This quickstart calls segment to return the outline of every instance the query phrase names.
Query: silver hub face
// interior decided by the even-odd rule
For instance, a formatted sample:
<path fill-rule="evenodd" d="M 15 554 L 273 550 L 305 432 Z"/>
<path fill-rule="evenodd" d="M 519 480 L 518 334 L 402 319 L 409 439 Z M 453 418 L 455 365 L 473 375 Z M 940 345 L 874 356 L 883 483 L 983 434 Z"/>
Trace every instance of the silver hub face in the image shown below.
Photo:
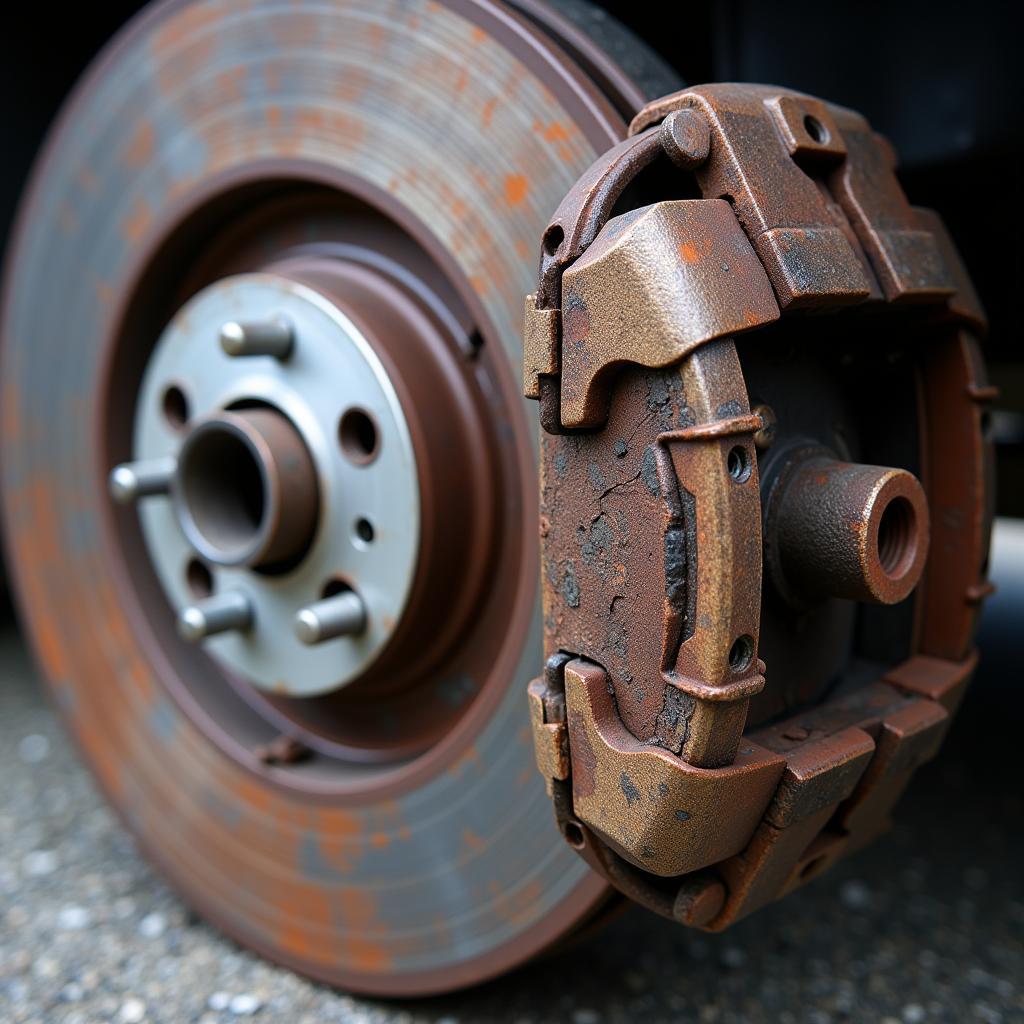
<path fill-rule="evenodd" d="M 134 465 L 114 471 L 112 490 L 127 487 L 132 471 L 148 487 L 138 508 L 145 540 L 159 579 L 173 607 L 183 615 L 192 640 L 203 635 L 203 615 L 219 625 L 204 641 L 210 654 L 228 670 L 268 693 L 314 697 L 337 689 L 361 676 L 379 655 L 402 617 L 413 581 L 420 542 L 420 496 L 415 455 L 406 419 L 387 371 L 362 333 L 336 305 L 313 289 L 273 274 L 244 274 L 217 282 L 187 301 L 162 333 L 144 375 L 134 421 Z M 269 557 L 276 532 L 300 535 L 284 560 Z M 300 516 L 299 500 L 309 500 L 311 516 Z"/>

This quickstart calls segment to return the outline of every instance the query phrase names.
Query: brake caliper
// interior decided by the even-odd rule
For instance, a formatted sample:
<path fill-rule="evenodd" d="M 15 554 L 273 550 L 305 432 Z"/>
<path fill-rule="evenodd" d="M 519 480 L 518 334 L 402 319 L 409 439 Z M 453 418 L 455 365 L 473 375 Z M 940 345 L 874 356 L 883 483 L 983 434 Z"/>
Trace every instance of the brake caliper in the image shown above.
<path fill-rule="evenodd" d="M 634 119 L 628 138 L 597 161 L 563 201 L 544 234 L 538 291 L 525 302 L 524 391 L 541 404 L 541 538 L 547 663 L 529 691 L 537 754 L 563 835 L 593 867 L 628 897 L 681 922 L 715 930 L 785 893 L 879 833 L 916 767 L 936 753 L 975 662 L 970 639 L 982 597 L 991 515 L 984 407 L 991 398 L 976 344 L 985 324 L 972 288 L 937 216 L 909 205 L 896 179 L 892 151 L 858 114 L 800 94 L 764 86 L 720 85 L 688 89 L 650 104 Z"/>

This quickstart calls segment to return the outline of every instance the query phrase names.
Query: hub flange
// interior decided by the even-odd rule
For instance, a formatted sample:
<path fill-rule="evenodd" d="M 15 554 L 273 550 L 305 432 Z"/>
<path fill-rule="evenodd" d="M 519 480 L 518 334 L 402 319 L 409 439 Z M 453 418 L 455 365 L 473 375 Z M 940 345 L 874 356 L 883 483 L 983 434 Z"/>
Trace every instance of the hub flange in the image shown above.
<path fill-rule="evenodd" d="M 184 305 L 160 337 L 144 377 L 136 411 L 134 453 L 139 462 L 176 458 L 171 502 L 153 499 L 139 505 L 145 539 L 161 582 L 174 608 L 186 608 L 205 595 L 194 588 L 196 560 L 205 568 L 211 592 L 238 591 L 250 601 L 253 624 L 244 631 L 227 631 L 206 641 L 212 654 L 227 668 L 263 690 L 293 696 L 311 696 L 333 691 L 360 676 L 388 642 L 404 611 L 418 557 L 420 500 L 416 458 L 406 418 L 388 372 L 363 333 L 326 294 L 278 274 L 242 274 L 209 286 Z M 366 609 L 363 629 L 311 646 L 295 634 L 295 615 L 327 594 L 340 581 L 357 594 Z M 294 346 L 285 360 L 272 354 L 227 355 L 219 341 L 224 325 L 282 322 L 290 323 Z"/>

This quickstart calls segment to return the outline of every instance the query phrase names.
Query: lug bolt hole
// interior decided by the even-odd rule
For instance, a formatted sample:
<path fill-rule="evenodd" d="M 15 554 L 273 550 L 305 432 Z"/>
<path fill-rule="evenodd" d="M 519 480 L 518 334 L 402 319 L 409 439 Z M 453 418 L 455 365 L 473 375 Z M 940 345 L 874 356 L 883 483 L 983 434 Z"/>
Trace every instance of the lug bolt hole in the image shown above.
<path fill-rule="evenodd" d="M 363 409 L 353 408 L 346 411 L 342 417 L 339 426 L 339 441 L 344 454 L 353 462 L 360 464 L 367 464 L 375 458 L 379 449 L 379 433 L 373 417 Z"/>
<path fill-rule="evenodd" d="M 742 635 L 735 640 L 729 652 L 728 660 L 730 669 L 735 673 L 739 673 L 748 669 L 752 665 L 754 654 L 754 643 L 752 637 L 748 635 Z"/>
<path fill-rule="evenodd" d="M 356 538 L 363 545 L 369 545 L 375 540 L 375 530 L 372 523 L 365 517 L 358 518 L 354 525 L 354 533 Z"/>
<path fill-rule="evenodd" d="M 735 446 L 729 452 L 727 458 L 727 466 L 730 477 L 737 483 L 742 483 L 750 478 L 752 466 L 751 458 L 746 448 L 742 446 Z"/>
<path fill-rule="evenodd" d="M 817 144 L 825 144 L 828 140 L 829 134 L 821 122 L 811 115 L 806 115 L 803 122 L 804 127 L 809 137 Z"/>
<path fill-rule="evenodd" d="M 899 578 L 913 560 L 916 543 L 915 518 L 913 505 L 906 498 L 896 497 L 885 507 L 878 525 L 877 545 L 878 557 L 883 571 L 892 578 Z"/>
<path fill-rule="evenodd" d="M 210 570 L 201 560 L 193 559 L 188 562 L 186 569 L 186 583 L 194 599 L 202 600 L 211 596 L 214 588 L 213 578 Z"/>
<path fill-rule="evenodd" d="M 166 421 L 172 429 L 179 431 L 186 425 L 190 417 L 190 411 L 187 397 L 182 389 L 176 385 L 172 385 L 165 390 L 162 400 L 162 410 Z"/>

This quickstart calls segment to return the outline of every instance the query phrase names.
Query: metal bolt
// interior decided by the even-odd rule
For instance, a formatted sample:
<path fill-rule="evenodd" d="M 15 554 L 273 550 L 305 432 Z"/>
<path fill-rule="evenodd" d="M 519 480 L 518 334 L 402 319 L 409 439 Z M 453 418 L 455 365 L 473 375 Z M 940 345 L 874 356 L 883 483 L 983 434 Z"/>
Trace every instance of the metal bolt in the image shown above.
<path fill-rule="evenodd" d="M 260 355 L 284 360 L 291 354 L 294 342 L 294 332 L 291 324 L 283 318 L 273 318 L 263 321 L 243 322 L 229 321 L 222 326 L 219 333 L 220 345 L 226 354 L 233 357 Z"/>
<path fill-rule="evenodd" d="M 660 133 L 662 147 L 673 163 L 685 170 L 691 170 L 699 166 L 707 159 L 710 148 L 710 131 L 707 121 L 699 112 L 692 109 L 681 109 L 670 113 L 662 123 Z"/>
<path fill-rule="evenodd" d="M 229 631 L 244 630 L 252 626 L 253 616 L 252 605 L 247 597 L 239 591 L 229 591 L 207 598 L 183 609 L 178 616 L 178 633 L 184 641 L 195 644 L 209 637 Z"/>
<path fill-rule="evenodd" d="M 111 471 L 108 482 L 110 496 L 118 504 L 127 505 L 142 497 L 166 494 L 169 490 L 171 479 L 176 470 L 177 461 L 174 455 L 155 459 L 121 464 Z"/>
<path fill-rule="evenodd" d="M 776 417 L 773 411 L 769 406 L 762 404 L 754 407 L 752 413 L 760 419 L 762 425 L 753 435 L 753 440 L 756 447 L 761 450 L 768 448 L 773 442 L 775 438 L 777 425 Z"/>
<path fill-rule="evenodd" d="M 294 626 L 297 638 L 304 644 L 313 645 L 333 639 L 362 632 L 366 624 L 366 611 L 362 600 L 352 590 L 345 590 L 301 609 L 295 617 Z"/>

